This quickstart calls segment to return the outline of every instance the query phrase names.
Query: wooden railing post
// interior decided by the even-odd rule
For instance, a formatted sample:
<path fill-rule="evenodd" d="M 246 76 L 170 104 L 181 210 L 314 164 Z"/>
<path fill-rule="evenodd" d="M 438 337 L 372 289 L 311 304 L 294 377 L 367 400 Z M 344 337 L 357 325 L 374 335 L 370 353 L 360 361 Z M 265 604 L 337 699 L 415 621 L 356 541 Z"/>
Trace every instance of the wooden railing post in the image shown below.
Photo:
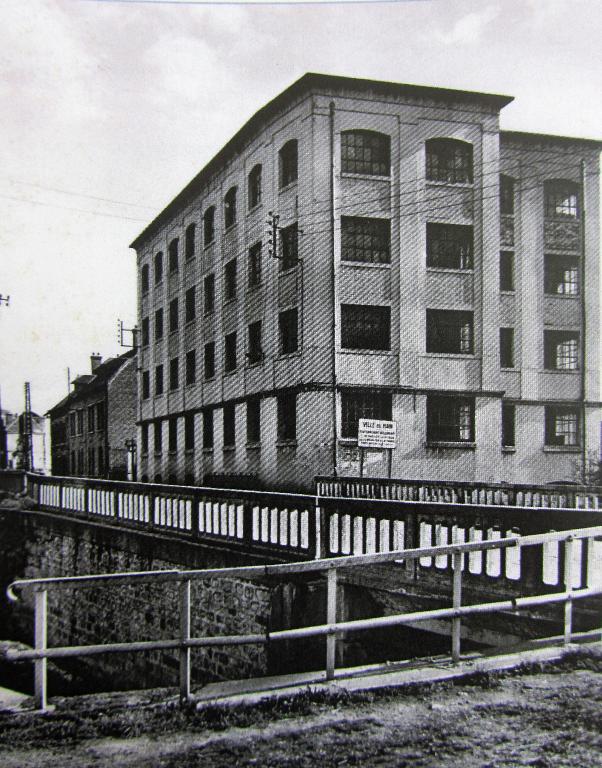
<path fill-rule="evenodd" d="M 179 586 L 180 592 L 180 639 L 185 642 L 190 640 L 191 621 L 190 610 L 191 584 L 190 578 L 181 581 Z M 189 700 L 191 692 L 191 647 L 181 646 L 180 651 L 179 678 L 180 692 L 180 702 L 184 703 Z"/>
<path fill-rule="evenodd" d="M 34 642 L 35 650 L 42 651 L 46 650 L 47 646 L 47 590 L 43 589 L 37 589 L 34 594 Z M 34 695 L 36 708 L 44 711 L 47 707 L 47 658 L 35 659 L 34 666 Z"/>
<path fill-rule="evenodd" d="M 335 568 L 330 568 L 327 572 L 327 601 L 326 620 L 327 624 L 335 624 L 337 620 L 337 572 Z M 326 646 L 326 679 L 330 680 L 334 678 L 336 658 L 336 633 L 331 633 L 327 635 Z"/>
<path fill-rule="evenodd" d="M 570 536 L 565 540 L 564 549 L 564 586 L 565 592 L 572 592 L 573 588 L 572 583 L 573 538 Z M 572 632 L 572 611 L 573 609 L 572 600 L 569 595 L 569 599 L 564 604 L 564 644 L 570 644 Z"/>
<path fill-rule="evenodd" d="M 463 554 L 460 552 L 453 552 L 453 585 L 452 608 L 461 608 L 462 574 L 462 570 Z M 461 617 L 456 617 L 452 619 L 452 660 L 456 663 L 460 660 L 461 644 Z"/>

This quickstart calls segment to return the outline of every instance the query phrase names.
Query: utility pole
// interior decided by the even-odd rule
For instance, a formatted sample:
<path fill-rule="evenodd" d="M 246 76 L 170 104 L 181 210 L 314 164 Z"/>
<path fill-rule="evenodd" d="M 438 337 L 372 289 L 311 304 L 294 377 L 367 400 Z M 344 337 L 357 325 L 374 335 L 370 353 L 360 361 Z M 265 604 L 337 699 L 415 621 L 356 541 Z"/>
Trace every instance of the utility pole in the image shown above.
<path fill-rule="evenodd" d="M 33 445 L 32 436 L 33 430 L 31 404 L 30 383 L 26 381 L 24 386 L 25 398 L 25 410 L 23 415 L 21 431 L 21 444 L 22 466 L 25 471 L 30 471 L 34 469 L 33 452 Z"/>
<path fill-rule="evenodd" d="M 269 252 L 270 257 L 279 259 L 280 257 L 278 243 L 279 227 L 278 225 L 280 217 L 279 215 L 269 211 L 268 216 L 270 217 L 267 222 L 270 229 L 268 230 L 269 238 L 268 240 Z"/>
<path fill-rule="evenodd" d="M 122 320 L 118 319 L 117 323 L 118 331 L 117 339 L 121 347 L 137 349 L 138 345 L 137 341 L 138 329 L 137 325 L 131 328 L 125 328 Z M 125 333 L 132 333 L 132 343 L 130 344 L 125 342 Z"/>

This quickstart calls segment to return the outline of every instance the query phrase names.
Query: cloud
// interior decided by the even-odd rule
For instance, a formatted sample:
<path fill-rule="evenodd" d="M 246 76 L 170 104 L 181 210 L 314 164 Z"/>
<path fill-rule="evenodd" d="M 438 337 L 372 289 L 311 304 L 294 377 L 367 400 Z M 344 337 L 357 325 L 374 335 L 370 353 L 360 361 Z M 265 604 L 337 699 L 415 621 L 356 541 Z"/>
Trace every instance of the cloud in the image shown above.
<path fill-rule="evenodd" d="M 469 44 L 478 42 L 484 33 L 486 29 L 499 15 L 499 8 L 496 6 L 488 6 L 481 11 L 477 12 L 471 12 L 458 19 L 453 25 L 450 30 L 445 32 L 438 30 L 434 31 L 434 36 L 437 41 L 446 45 Z"/>

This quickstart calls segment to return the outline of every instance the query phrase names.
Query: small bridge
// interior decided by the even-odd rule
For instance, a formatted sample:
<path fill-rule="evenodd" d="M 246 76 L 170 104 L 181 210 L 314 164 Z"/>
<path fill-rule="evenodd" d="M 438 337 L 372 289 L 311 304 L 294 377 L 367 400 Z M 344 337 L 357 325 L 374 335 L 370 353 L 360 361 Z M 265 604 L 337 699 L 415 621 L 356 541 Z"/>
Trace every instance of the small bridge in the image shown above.
<path fill-rule="evenodd" d="M 179 653 L 181 697 L 190 697 L 190 650 L 198 648 L 259 644 L 306 638 L 326 638 L 326 679 L 334 677 L 337 647 L 356 632 L 398 626 L 442 626 L 451 638 L 452 659 L 458 660 L 466 625 L 482 616 L 514 616 L 517 610 L 536 618 L 550 606 L 565 605 L 560 618 L 560 641 L 567 642 L 579 635 L 600 634 L 599 596 L 602 592 L 602 512 L 583 489 L 562 498 L 565 508 L 555 496 L 549 506 L 527 507 L 488 495 L 487 503 L 475 504 L 467 496 L 455 501 L 424 499 L 388 500 L 144 484 L 28 475 L 28 491 L 38 509 L 79 520 L 170 537 L 216 548 L 265 563 L 231 568 L 159 571 L 26 580 L 15 583 L 10 592 L 29 586 L 35 591 L 35 650 L 11 652 L 11 659 L 32 659 L 36 666 L 36 701 L 41 708 L 46 702 L 46 659 L 133 651 L 170 650 Z M 168 639 L 106 643 L 84 646 L 46 648 L 47 592 L 112 586 L 119 584 L 170 583 L 177 588 L 180 622 L 178 635 Z M 249 634 L 191 636 L 190 587 L 198 581 L 233 577 L 247 579 L 326 578 L 324 623 Z M 343 584 L 387 591 L 392 596 L 381 616 L 357 617 L 340 596 Z M 408 596 L 419 596 L 424 602 L 407 602 Z"/>

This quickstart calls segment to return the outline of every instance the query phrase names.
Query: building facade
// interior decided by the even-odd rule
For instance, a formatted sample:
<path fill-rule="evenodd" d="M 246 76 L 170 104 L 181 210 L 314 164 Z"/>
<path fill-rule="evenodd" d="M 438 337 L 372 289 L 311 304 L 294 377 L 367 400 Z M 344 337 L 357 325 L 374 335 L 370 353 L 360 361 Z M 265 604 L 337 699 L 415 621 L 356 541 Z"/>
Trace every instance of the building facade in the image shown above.
<path fill-rule="evenodd" d="M 50 425 L 52 474 L 59 475 L 105 478 L 123 480 L 135 477 L 135 462 L 131 461 L 135 445 L 137 409 L 138 403 L 136 359 L 134 350 L 103 362 L 99 355 L 91 355 L 91 374 L 78 376 L 73 382 L 73 391 L 49 411 Z"/>
<path fill-rule="evenodd" d="M 391 475 L 402 478 L 546 483 L 579 479 L 586 458 L 599 452 L 599 141 L 500 131 L 498 114 L 511 98 L 497 95 L 307 74 L 261 109 L 134 241 L 138 266 L 140 404 L 138 442 L 140 478 L 160 482 L 258 484 L 273 488 L 310 490 L 315 474 L 357 475 L 361 469 L 356 430 L 361 417 L 396 421 L 398 442 L 390 457 L 382 450 L 365 451 L 361 470 L 370 475 Z"/>
<path fill-rule="evenodd" d="M 0 408 L 0 469 L 22 469 L 25 463 L 24 448 L 25 413 L 15 413 Z M 48 473 L 50 467 L 49 460 L 47 424 L 45 417 L 32 412 L 31 417 L 31 450 L 32 470 L 44 474 Z"/>

